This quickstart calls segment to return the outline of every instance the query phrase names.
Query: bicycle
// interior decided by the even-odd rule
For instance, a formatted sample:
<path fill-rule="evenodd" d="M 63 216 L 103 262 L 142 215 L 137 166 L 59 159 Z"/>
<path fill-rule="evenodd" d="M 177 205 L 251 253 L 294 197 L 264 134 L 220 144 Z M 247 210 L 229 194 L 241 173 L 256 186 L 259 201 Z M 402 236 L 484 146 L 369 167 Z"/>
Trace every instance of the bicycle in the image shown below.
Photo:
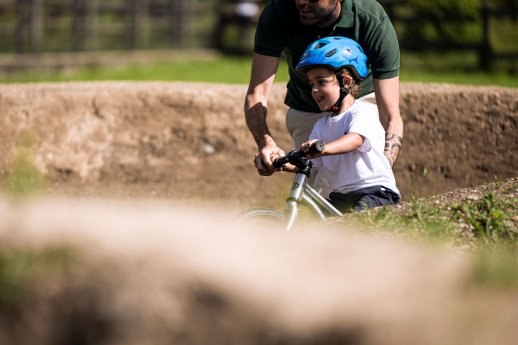
<path fill-rule="evenodd" d="M 313 164 L 307 157 L 308 154 L 313 154 L 324 151 L 324 144 L 322 141 L 317 141 L 312 145 L 307 153 L 300 150 L 293 150 L 284 156 L 277 159 L 273 162 L 273 166 L 278 169 L 289 163 L 297 167 L 297 169 L 290 193 L 287 199 L 286 207 L 283 213 L 274 210 L 262 208 L 251 210 L 241 215 L 240 219 L 247 222 L 264 222 L 285 223 L 285 230 L 288 231 L 292 229 L 300 210 L 299 206 L 303 205 L 324 221 L 331 217 L 342 216 L 344 215 L 331 204 L 314 189 L 308 185 L 308 180 L 310 176 Z"/>

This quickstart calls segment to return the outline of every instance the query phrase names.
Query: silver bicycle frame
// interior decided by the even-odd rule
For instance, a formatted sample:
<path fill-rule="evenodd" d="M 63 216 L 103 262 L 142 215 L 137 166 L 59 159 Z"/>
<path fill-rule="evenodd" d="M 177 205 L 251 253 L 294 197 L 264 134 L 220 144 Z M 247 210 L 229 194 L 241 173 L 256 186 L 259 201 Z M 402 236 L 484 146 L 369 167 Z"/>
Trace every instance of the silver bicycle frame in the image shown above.
<path fill-rule="evenodd" d="M 343 214 L 332 205 L 314 189 L 306 183 L 308 178 L 304 173 L 297 173 L 294 180 L 291 190 L 290 195 L 287 200 L 286 210 L 287 218 L 287 223 L 286 230 L 289 231 L 293 226 L 298 215 L 299 209 L 299 204 L 303 204 L 319 216 L 321 220 L 325 220 L 327 217 L 324 211 L 326 211 L 333 216 L 342 216 Z"/>

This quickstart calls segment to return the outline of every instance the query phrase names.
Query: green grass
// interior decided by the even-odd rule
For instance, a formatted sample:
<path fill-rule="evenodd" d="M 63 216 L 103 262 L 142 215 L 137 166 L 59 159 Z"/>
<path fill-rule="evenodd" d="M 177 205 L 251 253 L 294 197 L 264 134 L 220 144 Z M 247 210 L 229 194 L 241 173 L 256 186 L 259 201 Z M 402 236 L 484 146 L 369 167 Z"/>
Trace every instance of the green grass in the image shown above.
<path fill-rule="evenodd" d="M 66 274 L 71 271 L 78 260 L 78 255 L 72 247 L 61 245 L 56 246 L 52 246 L 39 250 L 14 247 L 0 248 L 0 310 L 6 311 L 15 312 L 25 300 L 26 296 L 31 288 L 35 289 L 38 288 L 37 281 L 43 279 L 47 281 L 52 281 L 52 279 Z"/>
<path fill-rule="evenodd" d="M 473 254 L 474 258 L 472 277 L 477 284 L 498 288 L 518 288 L 518 199 L 516 195 L 518 188 L 518 182 L 498 183 L 492 187 L 493 191 L 487 190 L 478 197 L 465 197 L 455 201 L 440 201 L 433 199 L 414 199 L 397 207 L 387 207 L 368 210 L 364 212 L 351 214 L 342 221 L 346 224 L 352 221 L 366 231 L 382 231 L 422 241 L 444 245 L 454 248 L 460 248 Z"/>
<path fill-rule="evenodd" d="M 465 202 L 453 205 L 452 209 L 454 219 L 468 224 L 472 230 L 473 235 L 486 245 L 503 243 L 505 245 L 517 246 L 518 242 L 518 230 L 513 222 L 511 212 L 516 211 L 516 206 L 518 199 L 514 198 L 510 200 L 503 200 L 496 198 L 493 193 L 486 193 L 482 199 L 472 202 Z"/>
<path fill-rule="evenodd" d="M 454 242 L 460 240 L 454 236 L 456 227 L 451 221 L 452 215 L 445 212 L 440 208 L 430 204 L 425 200 L 414 198 L 405 204 L 405 208 L 388 207 L 369 209 L 364 212 L 352 214 L 350 217 L 361 226 L 367 229 L 383 229 L 387 231 L 412 237 L 412 238 L 425 239 L 434 242 Z"/>
<path fill-rule="evenodd" d="M 518 77 L 502 73 L 492 74 L 481 72 L 455 72 L 447 74 L 442 73 L 418 71 L 410 72 L 402 71 L 401 76 L 401 82 L 410 82 L 414 81 L 428 83 L 444 83 L 470 85 L 493 85 L 507 87 L 518 87 Z"/>
<path fill-rule="evenodd" d="M 495 288 L 506 289 L 516 289 L 518 286 L 518 252 L 507 248 L 501 249 L 496 250 L 487 250 L 480 253 L 475 259 L 472 275 L 473 280 L 478 284 Z"/>
<path fill-rule="evenodd" d="M 24 130 L 20 135 L 17 141 L 17 149 L 13 161 L 9 170 L 4 172 L 0 176 L 0 191 L 4 192 L 13 197 L 20 198 L 31 196 L 36 194 L 44 190 L 46 183 L 45 177 L 35 166 L 33 162 L 33 153 L 34 147 L 38 144 L 36 136 Z"/>
<path fill-rule="evenodd" d="M 494 62 L 494 71 L 490 72 L 485 72 L 478 69 L 478 59 L 477 55 L 471 52 L 458 52 L 456 53 L 427 54 L 411 53 L 403 53 L 401 59 L 401 81 L 413 81 L 443 83 L 480 85 L 496 85 L 510 87 L 518 87 L 518 61 L 500 60 Z"/>
<path fill-rule="evenodd" d="M 120 81 L 124 80 L 139 81 L 186 81 L 243 84 L 248 83 L 250 75 L 251 62 L 249 58 L 223 57 L 210 58 L 210 59 L 164 63 L 122 65 L 118 67 L 84 67 L 67 71 L 31 71 L 7 74 L 0 74 L 0 82 L 6 83 L 11 82 L 36 82 L 49 81 L 53 82 L 66 81 L 92 81 L 113 80 Z M 288 81 L 287 70 L 281 66 L 276 81 Z"/>
<path fill-rule="evenodd" d="M 500 197 L 488 191 L 479 199 L 473 200 L 467 199 L 449 204 L 437 204 L 430 199 L 413 199 L 400 207 L 387 207 L 373 209 L 351 215 L 352 219 L 367 228 L 376 229 L 384 229 L 416 238 L 450 243 L 460 246 L 468 246 L 475 250 L 482 250 L 506 247 L 518 249 L 518 198 Z"/>
<path fill-rule="evenodd" d="M 186 81 L 243 84 L 247 84 L 250 76 L 250 57 L 218 57 L 208 57 L 200 60 L 196 59 L 166 63 L 140 64 L 100 67 L 83 67 L 69 70 L 53 71 L 29 71 L 14 73 L 0 73 L 0 83 L 23 82 L 31 82 L 90 81 L 103 81 L 107 80 L 120 81 Z M 518 79 L 515 74 L 511 73 L 514 67 L 503 66 L 500 72 L 487 73 L 476 70 L 476 58 L 472 55 L 460 54 L 450 55 L 446 57 L 429 55 L 423 56 L 416 54 L 403 54 L 402 58 L 401 81 L 410 81 L 486 85 L 497 85 L 511 87 L 518 87 Z M 286 64 L 282 59 L 276 78 L 276 82 L 285 82 L 289 79 Z"/>

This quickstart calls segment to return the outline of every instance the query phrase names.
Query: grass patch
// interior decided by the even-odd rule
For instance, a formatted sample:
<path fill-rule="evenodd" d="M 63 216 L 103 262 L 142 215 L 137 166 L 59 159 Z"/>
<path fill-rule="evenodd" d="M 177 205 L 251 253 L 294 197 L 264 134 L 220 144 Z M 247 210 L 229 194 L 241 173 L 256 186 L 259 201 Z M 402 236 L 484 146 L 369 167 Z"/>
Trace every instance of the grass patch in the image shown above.
<path fill-rule="evenodd" d="M 350 214 L 352 219 L 366 229 L 375 230 L 382 229 L 385 231 L 400 234 L 414 238 L 425 239 L 434 242 L 451 242 L 454 238 L 455 227 L 451 222 L 451 215 L 439 208 L 429 204 L 426 200 L 413 198 L 402 207 L 391 206 L 366 210 L 365 212 Z"/>
<path fill-rule="evenodd" d="M 12 163 L 10 169 L 1 176 L 0 177 L 0 185 L 1 189 L 11 196 L 18 197 L 26 197 L 42 191 L 46 185 L 46 181 L 43 175 L 35 166 L 33 162 L 33 148 L 37 145 L 37 141 L 34 136 L 27 132 L 23 132 L 20 137 L 17 143 L 17 149 Z"/>
<path fill-rule="evenodd" d="M 475 254 L 473 266 L 471 268 L 471 280 L 476 285 L 496 289 L 500 289 L 518 291 L 518 254 L 514 251 L 507 249 L 506 250 L 490 251 L 486 250 Z"/>
<path fill-rule="evenodd" d="M 0 309 L 16 311 L 23 302 L 29 290 L 36 282 L 40 278 L 50 282 L 56 274 L 66 273 L 70 271 L 77 258 L 75 253 L 70 247 L 62 246 L 54 246 L 40 250 L 25 249 L 16 247 L 0 249 Z"/>
<path fill-rule="evenodd" d="M 518 200 L 517 195 L 518 183 L 515 179 L 508 182 L 497 182 L 492 186 L 492 190 L 478 191 L 480 195 L 458 191 L 458 201 L 451 194 L 443 199 L 428 198 L 424 199 L 413 199 L 398 206 L 377 208 L 349 215 L 346 219 L 351 219 L 368 229 L 380 229 L 417 238 L 449 243 L 461 247 L 468 246 L 475 251 L 496 250 L 501 248 L 518 249 Z"/>
<path fill-rule="evenodd" d="M 493 193 L 487 193 L 479 200 L 457 204 L 452 207 L 454 220 L 462 222 L 469 225 L 473 235 L 481 241 L 485 245 L 492 245 L 502 243 L 506 245 L 516 246 L 518 237 L 518 230 L 513 220 L 513 213 L 516 213 L 516 207 L 517 199 L 505 200 L 497 199 Z"/>
<path fill-rule="evenodd" d="M 518 288 L 518 254 L 516 250 L 499 248 L 498 250 L 487 250 L 480 253 L 476 256 L 473 271 L 473 277 L 475 282 L 482 285 L 494 288 L 505 289 Z"/>
<path fill-rule="evenodd" d="M 449 53 L 441 52 L 440 54 L 426 53 L 413 53 L 408 52 L 402 53 L 401 60 L 401 81 L 412 81 L 461 84 L 480 85 L 496 85 L 510 87 L 518 87 L 518 64 L 515 60 L 507 61 L 494 61 L 494 71 L 490 72 L 481 71 L 478 67 L 478 55 L 472 52 L 465 52 Z"/>
<path fill-rule="evenodd" d="M 34 194 L 44 189 L 46 182 L 43 176 L 33 165 L 31 156 L 26 153 L 21 153 L 16 158 L 10 171 L 5 175 L 1 184 L 3 188 L 1 188 L 10 195 L 17 197 L 22 197 Z"/>
<path fill-rule="evenodd" d="M 17 82 L 45 82 L 82 81 L 182 81 L 246 84 L 249 80 L 251 71 L 251 59 L 235 57 L 216 57 L 199 60 L 190 60 L 176 61 L 167 63 L 163 62 L 158 63 L 121 65 L 116 67 L 110 66 L 94 66 L 55 71 L 28 71 L 5 74 L 0 74 L 0 82 L 6 83 Z M 277 81 L 288 81 L 287 66 L 282 62 L 276 78 Z"/>
<path fill-rule="evenodd" d="M 249 82 L 251 57 L 209 56 L 200 56 L 176 61 L 144 64 L 123 64 L 116 66 L 90 66 L 52 71 L 27 71 L 0 74 L 0 83 L 25 82 L 95 81 L 184 81 L 244 84 Z M 476 58 L 470 55 L 456 54 L 446 57 L 427 54 L 418 54 L 402 53 L 401 81 L 449 83 L 480 85 L 497 85 L 511 87 L 518 87 L 518 77 L 505 68 L 499 72 L 487 73 L 476 70 Z M 282 59 L 275 80 L 279 82 L 287 82 L 289 77 L 285 60 Z"/>
<path fill-rule="evenodd" d="M 464 250 L 473 254 L 474 260 L 471 277 L 476 285 L 501 289 L 518 288 L 518 178 L 502 182 L 496 182 L 483 187 L 456 191 L 432 198 L 420 199 L 413 199 L 398 206 L 378 208 L 347 215 L 343 222 L 353 221 L 366 231 L 372 231 L 396 234 L 427 242 L 437 243 Z"/>

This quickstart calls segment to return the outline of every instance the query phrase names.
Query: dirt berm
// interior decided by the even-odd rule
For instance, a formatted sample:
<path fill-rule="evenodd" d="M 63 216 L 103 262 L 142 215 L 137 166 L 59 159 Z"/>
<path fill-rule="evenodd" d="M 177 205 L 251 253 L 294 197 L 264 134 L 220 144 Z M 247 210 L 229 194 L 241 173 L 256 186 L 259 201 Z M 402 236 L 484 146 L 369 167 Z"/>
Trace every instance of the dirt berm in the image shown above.
<path fill-rule="evenodd" d="M 290 187 L 289 174 L 277 174 L 273 177 L 258 177 L 252 163 L 256 147 L 246 127 L 242 109 L 246 86 L 196 83 L 101 82 L 97 83 L 55 83 L 0 85 L 0 172 L 4 175 L 10 171 L 21 147 L 29 148 L 35 165 L 49 181 L 48 191 L 73 195 L 153 196 L 180 199 L 223 200 L 265 205 L 282 202 Z M 401 89 L 401 110 L 405 125 L 404 145 L 395 169 L 397 182 L 405 201 L 411 196 L 425 196 L 514 176 L 517 172 L 518 130 L 518 89 L 505 88 L 403 83 Z M 284 83 L 274 87 L 269 105 L 268 121 L 278 142 L 286 151 L 292 148 L 284 124 Z"/>

